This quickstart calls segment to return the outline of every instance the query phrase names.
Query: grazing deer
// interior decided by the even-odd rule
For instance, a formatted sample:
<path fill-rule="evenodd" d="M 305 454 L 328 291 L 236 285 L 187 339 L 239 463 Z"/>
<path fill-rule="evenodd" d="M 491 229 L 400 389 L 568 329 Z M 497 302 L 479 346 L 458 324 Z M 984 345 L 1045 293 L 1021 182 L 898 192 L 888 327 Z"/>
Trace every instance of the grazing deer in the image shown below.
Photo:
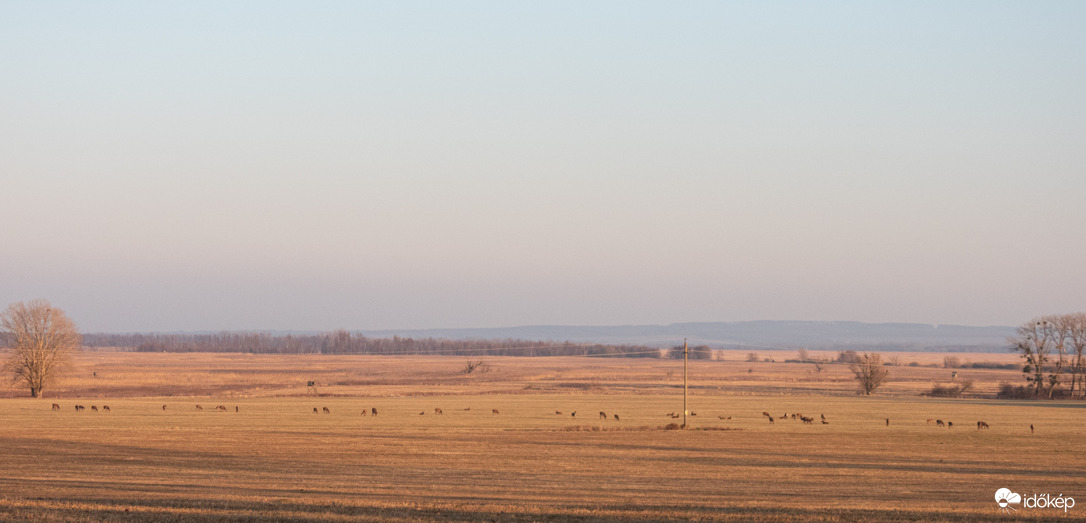
<path fill-rule="evenodd" d="M 99 410 L 97 406 L 93 406 L 92 404 L 91 409 L 94 412 L 98 412 Z"/>
<path fill-rule="evenodd" d="M 564 414 L 560 411 L 556 410 L 555 413 L 557 415 L 561 415 Z"/>
<path fill-rule="evenodd" d="M 329 408 L 325 407 L 322 407 L 322 409 L 323 413 L 328 414 L 330 414 L 330 412 Z"/>
<path fill-rule="evenodd" d="M 319 413 L 318 409 L 317 407 L 313 407 L 313 413 L 315 414 Z"/>
<path fill-rule="evenodd" d="M 885 421 L 887 427 L 888 426 L 890 425 L 890 419 L 888 418 L 887 417 Z"/>
<path fill-rule="evenodd" d="M 774 418 L 770 416 L 767 416 L 769 423 L 773 424 L 774 422 Z"/>
<path fill-rule="evenodd" d="M 470 411 L 471 409 L 471 407 L 467 407 L 462 410 L 466 411 Z"/>
<path fill-rule="evenodd" d="M 575 417 L 577 413 L 578 412 L 574 411 L 571 413 L 571 417 Z"/>
<path fill-rule="evenodd" d="M 805 424 L 812 424 L 814 419 L 815 418 L 809 417 L 801 417 L 802 422 Z"/>
<path fill-rule="evenodd" d="M 85 408 L 84 406 L 80 405 L 75 405 L 74 407 L 77 412 L 83 411 Z M 1032 424 L 1031 426 L 1031 431 L 1032 429 Z"/>
<path fill-rule="evenodd" d="M 953 423 L 951 421 L 947 421 L 947 427 L 948 429 L 953 427 Z"/>
<path fill-rule="evenodd" d="M 619 421 L 620 419 L 619 415 L 617 413 L 613 415 L 615 421 Z"/>
<path fill-rule="evenodd" d="M 239 406 L 235 406 L 235 412 L 238 413 L 240 412 L 240 410 Z"/>
<path fill-rule="evenodd" d="M 492 414 L 496 415 L 499 414 L 499 410 L 497 409 L 492 409 Z"/>
<path fill-rule="evenodd" d="M 162 405 L 162 409 L 163 411 L 167 410 L 167 405 L 163 404 L 165 405 Z"/>
<path fill-rule="evenodd" d="M 371 414 L 374 416 L 376 416 L 378 413 L 377 409 L 374 406 L 371 410 Z"/>
<path fill-rule="evenodd" d="M 421 410 L 419 414 L 420 416 L 425 415 L 425 410 L 422 411 Z"/>
<path fill-rule="evenodd" d="M 368 414 L 368 412 L 364 407 L 361 412 L 362 417 L 363 416 L 367 416 Z"/>
<path fill-rule="evenodd" d="M 801 415 L 796 413 L 792 413 L 794 414 L 791 414 L 791 420 L 793 420 L 793 421 L 798 419 L 801 418 Z"/>
<path fill-rule="evenodd" d="M 599 413 L 599 418 L 602 419 L 607 419 L 607 416 L 605 412 L 601 411 Z"/>
<path fill-rule="evenodd" d="M 821 416 L 821 420 L 825 421 L 826 420 L 826 416 L 825 418 L 824 414 L 819 415 Z"/>
<path fill-rule="evenodd" d="M 690 411 L 689 414 L 691 416 L 697 416 L 696 412 L 692 411 Z"/>
<path fill-rule="evenodd" d="M 61 408 L 59 404 L 55 403 L 53 403 L 51 409 L 54 411 L 60 410 Z"/>
<path fill-rule="evenodd" d="M 443 410 L 440 408 L 434 408 L 435 414 L 443 414 Z"/>
<path fill-rule="evenodd" d="M 717 415 L 720 420 L 729 420 L 733 418 L 730 416 L 724 417 L 726 416 L 721 415 Z"/>
<path fill-rule="evenodd" d="M 107 405 L 103 405 L 102 407 L 102 411 L 105 412 L 109 412 L 111 411 L 109 406 Z"/>
<path fill-rule="evenodd" d="M 825 424 L 829 424 L 829 422 L 827 420 L 823 419 L 822 418 L 821 423 L 825 425 Z"/>
<path fill-rule="evenodd" d="M 935 424 L 935 421 L 937 420 L 933 419 L 930 418 L 926 420 L 927 424 L 930 425 Z"/>
<path fill-rule="evenodd" d="M 227 408 L 223 405 L 218 405 L 216 408 L 217 411 L 227 412 Z"/>
<path fill-rule="evenodd" d="M 943 420 L 939 419 L 936 420 L 936 425 L 940 427 L 945 427 L 945 423 Z"/>
<path fill-rule="evenodd" d="M 1030 428 L 1031 434 L 1034 433 L 1034 425 L 1032 424 L 1030 424 Z"/>
<path fill-rule="evenodd" d="M 763 411 L 762 415 L 765 417 L 770 417 L 770 415 L 767 411 Z"/>
<path fill-rule="evenodd" d="M 978 430 L 984 429 L 988 429 L 990 428 L 988 424 L 986 422 L 982 421 L 977 421 L 977 426 Z"/>
<path fill-rule="evenodd" d="M 201 405 L 197 404 L 196 406 L 195 404 L 195 409 L 198 411 L 203 411 L 203 407 Z"/>
<path fill-rule="evenodd" d="M 788 415 L 787 413 L 779 417 L 779 419 L 787 420 L 788 419 Z"/>

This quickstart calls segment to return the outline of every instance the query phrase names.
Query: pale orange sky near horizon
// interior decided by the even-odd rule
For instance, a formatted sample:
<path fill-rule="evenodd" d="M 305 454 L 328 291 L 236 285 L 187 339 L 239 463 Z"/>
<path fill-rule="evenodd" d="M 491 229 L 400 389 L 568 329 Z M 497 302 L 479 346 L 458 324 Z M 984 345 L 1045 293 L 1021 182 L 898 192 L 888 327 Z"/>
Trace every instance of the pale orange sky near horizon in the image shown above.
<path fill-rule="evenodd" d="M 0 11 L 0 303 L 47 298 L 88 331 L 411 329 L 551 324 L 614 325 L 769 319 L 1015 325 L 1038 315 L 1086 310 L 1085 224 L 1086 164 L 1086 5 L 1074 3 L 913 2 L 903 5 L 768 2 L 738 3 L 375 3 L 194 2 L 176 5 L 130 3 L 8 2 Z"/>

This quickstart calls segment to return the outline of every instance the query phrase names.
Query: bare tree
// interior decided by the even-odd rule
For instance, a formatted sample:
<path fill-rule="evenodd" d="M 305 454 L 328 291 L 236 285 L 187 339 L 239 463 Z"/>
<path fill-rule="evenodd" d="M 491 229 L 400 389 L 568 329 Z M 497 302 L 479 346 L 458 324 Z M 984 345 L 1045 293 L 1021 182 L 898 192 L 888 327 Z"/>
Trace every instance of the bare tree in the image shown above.
<path fill-rule="evenodd" d="M 0 342 L 12 351 L 4 367 L 13 374 L 13 382 L 23 382 L 30 387 L 31 397 L 41 397 L 44 388 L 55 378 L 57 373 L 70 359 L 72 354 L 81 347 L 81 338 L 74 324 L 62 310 L 54 308 L 46 300 L 37 300 L 27 303 L 20 302 L 11 305 L 0 314 Z"/>
<path fill-rule="evenodd" d="M 1086 313 L 1079 313 L 1067 314 L 1068 340 L 1070 352 L 1069 371 L 1071 375 L 1071 386 L 1070 395 L 1074 397 L 1076 382 L 1078 382 L 1079 389 L 1086 393 L 1086 383 L 1083 383 L 1085 370 L 1084 352 L 1086 352 Z"/>
<path fill-rule="evenodd" d="M 1050 316 L 1049 321 L 1054 324 L 1055 328 L 1054 346 L 1056 353 L 1048 378 L 1049 388 L 1049 398 L 1053 398 L 1054 392 L 1061 382 L 1061 373 L 1065 366 L 1069 365 L 1068 353 L 1070 349 L 1068 343 L 1071 339 L 1071 332 L 1073 329 L 1073 321 L 1071 315 Z"/>
<path fill-rule="evenodd" d="M 1051 355 L 1056 345 L 1059 334 L 1055 324 L 1046 317 L 1032 320 L 1022 325 L 1017 328 L 1017 336 L 1008 340 L 1012 345 L 1011 350 L 1019 352 L 1025 363 L 1023 370 L 1027 382 L 1032 389 L 1034 394 L 1039 396 L 1043 392 L 1046 381 L 1044 373 L 1046 365 L 1050 362 Z"/>
<path fill-rule="evenodd" d="M 858 361 L 849 365 L 849 369 L 854 373 L 860 387 L 860 391 L 867 395 L 869 395 L 883 383 L 888 376 L 889 372 L 882 364 L 881 357 L 878 353 L 865 353 L 856 357 Z"/>

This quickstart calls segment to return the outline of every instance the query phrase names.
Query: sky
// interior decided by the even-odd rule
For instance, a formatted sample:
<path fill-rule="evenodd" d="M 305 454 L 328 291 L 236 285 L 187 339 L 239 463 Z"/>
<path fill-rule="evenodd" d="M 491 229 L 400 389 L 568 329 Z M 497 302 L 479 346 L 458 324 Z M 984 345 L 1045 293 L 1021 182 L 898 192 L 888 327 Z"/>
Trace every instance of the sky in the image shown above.
<path fill-rule="evenodd" d="M 546 324 L 616 325 L 759 320 L 835 320 L 1014 326 L 1041 314 L 1086 311 L 1086 3 L 1069 1 L 761 2 L 410 2 L 143 2 L 0 2 L 0 305 L 43 298 L 65 311 L 84 332 L 474 328 Z"/>

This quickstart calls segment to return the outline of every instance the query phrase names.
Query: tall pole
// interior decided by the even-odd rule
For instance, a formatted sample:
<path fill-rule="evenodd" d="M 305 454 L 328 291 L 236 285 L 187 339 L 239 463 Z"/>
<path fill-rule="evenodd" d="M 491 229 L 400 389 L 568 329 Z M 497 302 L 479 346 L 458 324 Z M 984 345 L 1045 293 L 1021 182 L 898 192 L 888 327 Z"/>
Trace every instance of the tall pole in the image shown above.
<path fill-rule="evenodd" d="M 687 412 L 688 414 L 687 405 L 687 365 L 688 347 L 686 338 L 684 338 L 684 346 L 683 357 L 684 361 L 683 388 L 683 421 L 684 419 L 683 428 L 687 428 Z"/>

